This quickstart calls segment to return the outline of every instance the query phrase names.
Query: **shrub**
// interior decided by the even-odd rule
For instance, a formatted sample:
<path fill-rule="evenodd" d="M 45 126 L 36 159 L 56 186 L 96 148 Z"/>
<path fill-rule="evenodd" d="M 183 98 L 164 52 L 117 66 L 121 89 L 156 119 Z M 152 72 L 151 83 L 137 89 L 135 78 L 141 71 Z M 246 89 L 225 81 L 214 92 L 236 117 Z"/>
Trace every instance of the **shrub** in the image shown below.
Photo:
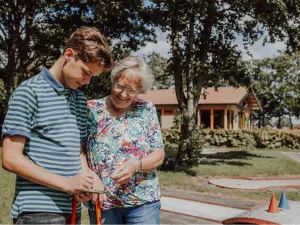
<path fill-rule="evenodd" d="M 203 146 L 205 142 L 203 138 L 203 133 L 201 129 L 197 129 L 190 138 L 182 143 L 182 148 L 188 150 L 180 153 L 181 155 L 179 164 L 182 165 L 189 167 L 196 165 L 200 163 L 201 154 Z M 175 155 L 177 152 L 178 147 L 180 140 L 180 131 L 177 129 L 172 129 L 168 130 L 164 130 L 162 131 L 165 148 L 166 154 L 166 158 L 164 164 L 168 164 L 168 161 L 170 161 L 170 158 L 175 157 Z"/>
<path fill-rule="evenodd" d="M 191 154 L 195 155 L 199 155 L 198 150 L 203 148 L 201 147 L 210 145 L 215 146 L 240 147 L 246 147 L 267 148 L 276 149 L 274 148 L 286 147 L 292 149 L 300 149 L 300 132 L 296 131 L 285 131 L 269 128 L 261 128 L 263 129 L 243 130 L 225 130 L 221 129 L 215 130 L 205 129 L 203 130 L 199 129 L 194 135 L 191 139 L 190 143 L 185 143 L 190 150 Z M 172 148 L 173 150 L 177 148 L 180 138 L 180 134 L 178 130 L 173 129 L 163 132 L 164 137 L 166 149 Z"/>

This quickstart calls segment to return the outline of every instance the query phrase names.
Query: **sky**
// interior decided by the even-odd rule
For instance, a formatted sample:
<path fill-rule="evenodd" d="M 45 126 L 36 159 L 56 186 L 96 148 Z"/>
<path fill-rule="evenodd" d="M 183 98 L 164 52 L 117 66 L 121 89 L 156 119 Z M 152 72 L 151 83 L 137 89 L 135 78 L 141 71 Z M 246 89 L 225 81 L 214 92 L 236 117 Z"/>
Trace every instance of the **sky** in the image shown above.
<path fill-rule="evenodd" d="M 148 43 L 147 45 L 136 52 L 134 52 L 134 55 L 141 56 L 147 55 L 150 53 L 154 52 L 158 53 L 163 57 L 169 58 L 170 54 L 169 55 L 170 47 L 170 43 L 167 42 L 167 33 L 162 32 L 158 27 L 156 30 L 157 39 L 157 43 Z M 278 50 L 284 50 L 286 45 L 282 42 L 278 42 L 271 44 L 266 44 L 264 47 L 261 39 L 254 44 L 254 45 L 249 47 L 249 49 L 251 53 L 255 59 L 260 59 L 268 57 L 272 57 L 278 55 Z M 242 36 L 237 36 L 236 42 L 234 43 L 238 45 L 240 50 L 244 51 L 243 56 L 244 60 L 248 60 L 251 58 L 244 50 L 242 40 Z"/>
<path fill-rule="evenodd" d="M 147 45 L 136 52 L 133 53 L 133 55 L 140 56 L 145 56 L 153 52 L 159 53 L 162 57 L 169 58 L 170 56 L 170 43 L 167 42 L 167 33 L 162 32 L 158 27 L 156 30 L 157 39 L 157 43 L 148 43 Z M 280 54 L 277 52 L 280 50 L 285 50 L 286 45 L 282 42 L 268 43 L 263 46 L 262 40 L 258 40 L 253 46 L 249 46 L 249 51 L 251 52 L 253 60 L 254 59 L 262 59 L 268 57 L 274 57 Z M 250 56 L 245 52 L 242 41 L 242 36 L 237 36 L 235 43 L 238 47 L 243 53 L 243 59 L 247 60 L 251 59 L 251 56 Z M 293 118 L 293 124 L 300 124 L 300 120 L 295 120 L 297 119 Z"/>

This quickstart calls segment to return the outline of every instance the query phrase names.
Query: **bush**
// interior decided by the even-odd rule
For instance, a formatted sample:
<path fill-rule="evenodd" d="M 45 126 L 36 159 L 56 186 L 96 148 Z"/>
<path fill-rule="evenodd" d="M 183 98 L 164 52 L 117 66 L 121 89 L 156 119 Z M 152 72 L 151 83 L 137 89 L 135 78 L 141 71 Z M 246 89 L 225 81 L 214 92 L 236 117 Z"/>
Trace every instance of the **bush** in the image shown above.
<path fill-rule="evenodd" d="M 203 133 L 201 129 L 197 130 L 193 133 L 193 134 L 188 140 L 184 141 L 183 145 L 183 149 L 184 149 L 187 151 L 183 153 L 181 158 L 180 159 L 180 164 L 184 166 L 189 167 L 196 166 L 200 164 L 202 149 L 203 149 L 204 141 L 202 137 L 203 135 Z"/>
<path fill-rule="evenodd" d="M 203 130 L 199 129 L 189 143 L 185 143 L 190 150 L 191 154 L 195 155 L 199 155 L 198 150 L 205 146 L 211 145 L 214 146 L 241 147 L 271 148 L 272 149 L 283 147 L 286 147 L 292 149 L 300 149 L 300 132 L 294 131 L 286 131 L 278 130 L 270 128 L 261 128 L 263 129 L 243 130 L 225 130 L 221 129 L 215 130 L 205 129 Z M 180 134 L 178 130 L 172 129 L 163 132 L 165 142 L 166 150 L 172 149 L 172 151 L 176 150 L 179 142 Z"/>
<path fill-rule="evenodd" d="M 190 138 L 182 143 L 182 149 L 188 150 L 180 153 L 181 156 L 178 163 L 185 166 L 190 167 L 196 165 L 200 163 L 201 154 L 203 146 L 205 142 L 202 137 L 203 133 L 201 129 L 197 129 Z M 165 148 L 166 156 L 165 161 L 163 165 L 164 168 L 169 161 L 171 162 L 176 156 L 180 140 L 180 131 L 177 129 L 172 129 L 168 130 L 164 130 L 162 131 Z"/>

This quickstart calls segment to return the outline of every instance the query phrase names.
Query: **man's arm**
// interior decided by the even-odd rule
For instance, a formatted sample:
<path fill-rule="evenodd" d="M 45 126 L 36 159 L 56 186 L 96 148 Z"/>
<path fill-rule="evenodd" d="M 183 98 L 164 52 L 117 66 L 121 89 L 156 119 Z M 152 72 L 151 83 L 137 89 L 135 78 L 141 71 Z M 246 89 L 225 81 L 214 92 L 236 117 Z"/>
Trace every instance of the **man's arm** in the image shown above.
<path fill-rule="evenodd" d="M 4 139 L 2 151 L 2 167 L 6 170 L 14 173 L 26 179 L 39 184 L 52 188 L 65 192 L 72 193 L 78 193 L 85 189 L 90 189 L 93 182 L 93 175 L 87 172 L 83 172 L 76 175 L 72 177 L 66 177 L 55 174 L 40 167 L 35 164 L 29 160 L 23 155 L 23 151 L 26 141 L 26 137 L 20 136 L 8 136 L 6 135 Z"/>
<path fill-rule="evenodd" d="M 94 179 L 93 188 L 91 189 L 99 191 L 101 190 L 105 190 L 103 182 L 99 176 L 91 169 L 89 168 L 87 163 L 87 159 L 85 155 L 83 150 L 83 146 L 81 144 L 80 158 L 81 156 L 81 163 L 83 171 L 87 171 L 93 175 Z M 106 202 L 106 195 L 104 194 L 93 194 L 92 199 L 93 202 L 95 203 L 98 198 L 101 206 L 105 200 Z"/>
<path fill-rule="evenodd" d="M 84 153 L 82 144 L 81 143 L 80 153 L 80 157 L 82 168 L 82 170 L 86 172 L 90 171 L 91 172 L 88 166 L 86 157 Z"/>

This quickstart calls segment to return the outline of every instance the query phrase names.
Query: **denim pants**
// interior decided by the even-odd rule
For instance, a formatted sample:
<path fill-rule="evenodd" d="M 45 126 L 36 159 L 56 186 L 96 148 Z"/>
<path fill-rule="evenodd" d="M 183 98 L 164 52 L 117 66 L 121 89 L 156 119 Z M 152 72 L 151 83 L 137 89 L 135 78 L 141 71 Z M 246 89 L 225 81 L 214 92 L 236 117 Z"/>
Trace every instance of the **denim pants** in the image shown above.
<path fill-rule="evenodd" d="M 71 213 L 62 213 L 42 212 L 23 212 L 18 218 L 14 218 L 13 221 L 14 224 L 70 224 L 71 220 Z M 76 219 L 75 223 L 77 224 L 81 224 L 81 213 L 77 213 L 76 215 Z"/>
<path fill-rule="evenodd" d="M 160 224 L 160 211 L 161 205 L 160 201 L 155 201 L 157 202 L 150 202 L 143 205 L 133 207 L 123 208 L 114 208 L 106 210 L 102 210 L 101 213 L 101 220 L 102 224 Z M 96 221 L 96 216 L 95 211 L 89 209 L 90 224 L 97 224 Z"/>

